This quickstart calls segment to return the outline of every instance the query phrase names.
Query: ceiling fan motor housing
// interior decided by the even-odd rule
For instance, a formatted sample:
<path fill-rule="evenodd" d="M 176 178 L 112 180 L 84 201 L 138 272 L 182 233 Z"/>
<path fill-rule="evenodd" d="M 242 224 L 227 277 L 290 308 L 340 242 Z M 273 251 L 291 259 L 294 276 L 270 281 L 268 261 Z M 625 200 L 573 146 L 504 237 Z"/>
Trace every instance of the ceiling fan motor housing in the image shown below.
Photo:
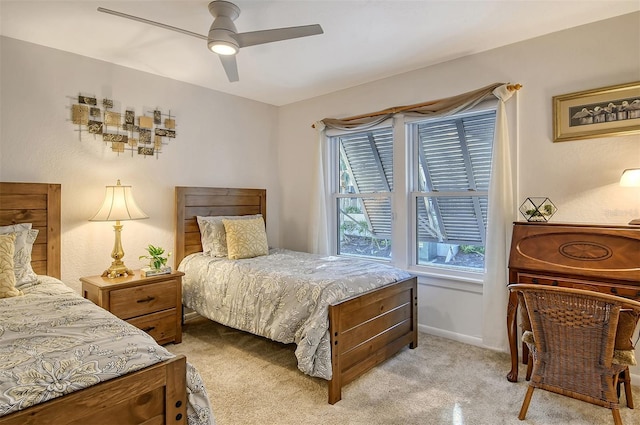
<path fill-rule="evenodd" d="M 233 21 L 240 15 L 240 9 L 235 4 L 225 1 L 217 0 L 209 3 L 208 8 L 210 13 L 214 18 L 208 34 L 208 46 L 211 51 L 217 45 L 222 44 L 234 48 L 236 53 L 240 47 L 238 42 L 233 36 L 238 32 Z"/>

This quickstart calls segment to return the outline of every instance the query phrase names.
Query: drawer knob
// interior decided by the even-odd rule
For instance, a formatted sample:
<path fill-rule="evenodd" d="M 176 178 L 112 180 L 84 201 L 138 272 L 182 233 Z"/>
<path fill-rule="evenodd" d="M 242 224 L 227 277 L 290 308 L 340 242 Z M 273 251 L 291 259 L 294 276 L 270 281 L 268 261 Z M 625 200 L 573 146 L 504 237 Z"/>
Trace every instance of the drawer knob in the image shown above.
<path fill-rule="evenodd" d="M 149 296 L 144 299 L 137 300 L 137 303 L 146 303 L 151 301 L 155 299 L 154 297 Z"/>
<path fill-rule="evenodd" d="M 534 284 L 538 284 L 539 282 L 537 278 L 532 278 L 532 283 Z"/>
<path fill-rule="evenodd" d="M 552 282 L 552 286 L 558 286 L 558 282 L 557 280 L 553 280 Z"/>
<path fill-rule="evenodd" d="M 611 293 L 616 294 L 618 293 L 618 290 L 615 288 L 610 288 Z"/>

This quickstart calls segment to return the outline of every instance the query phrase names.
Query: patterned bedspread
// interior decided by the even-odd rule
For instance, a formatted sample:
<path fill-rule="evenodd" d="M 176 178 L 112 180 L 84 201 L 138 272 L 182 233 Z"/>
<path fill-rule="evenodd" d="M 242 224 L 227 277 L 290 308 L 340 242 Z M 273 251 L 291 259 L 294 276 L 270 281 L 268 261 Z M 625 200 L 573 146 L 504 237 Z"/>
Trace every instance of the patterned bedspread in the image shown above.
<path fill-rule="evenodd" d="M 149 335 L 119 319 L 80 296 L 60 281 L 47 276 L 39 276 L 37 284 L 22 288 L 24 296 L 0 299 L 0 416 L 8 414 L 160 362 L 175 356 L 159 345 Z M 213 424 L 214 420 L 207 394 L 199 373 L 187 362 L 188 420 L 189 425 Z"/>
<path fill-rule="evenodd" d="M 199 253 L 188 255 L 179 266 L 179 270 L 185 272 L 183 279 L 183 304 L 209 319 L 234 328 L 246 331 L 284 343 L 297 343 L 296 355 L 299 369 L 306 374 L 330 380 L 332 376 L 329 330 L 328 306 L 347 298 L 411 276 L 407 272 L 379 262 L 331 256 L 323 256 L 281 249 L 272 249 L 268 255 L 243 260 L 229 260 L 225 258 L 215 258 Z"/>

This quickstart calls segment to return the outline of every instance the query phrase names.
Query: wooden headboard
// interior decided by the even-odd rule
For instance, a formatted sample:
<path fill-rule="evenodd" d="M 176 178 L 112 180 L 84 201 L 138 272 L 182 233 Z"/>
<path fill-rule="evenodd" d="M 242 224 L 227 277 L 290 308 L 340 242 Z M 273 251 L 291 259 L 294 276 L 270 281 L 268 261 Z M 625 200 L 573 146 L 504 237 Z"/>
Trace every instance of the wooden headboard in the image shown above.
<path fill-rule="evenodd" d="M 61 184 L 33 183 L 16 183 L 0 182 L 0 226 L 22 223 L 32 223 L 32 228 L 40 230 L 33 247 L 31 264 L 36 274 L 47 275 L 61 279 L 61 273 L 61 188 Z"/>
<path fill-rule="evenodd" d="M 266 189 L 220 188 L 198 187 L 175 187 L 176 224 L 175 229 L 175 264 L 176 268 L 185 256 L 202 250 L 200 231 L 197 222 L 196 216 L 228 216 L 258 214 L 262 214 L 266 222 Z"/>

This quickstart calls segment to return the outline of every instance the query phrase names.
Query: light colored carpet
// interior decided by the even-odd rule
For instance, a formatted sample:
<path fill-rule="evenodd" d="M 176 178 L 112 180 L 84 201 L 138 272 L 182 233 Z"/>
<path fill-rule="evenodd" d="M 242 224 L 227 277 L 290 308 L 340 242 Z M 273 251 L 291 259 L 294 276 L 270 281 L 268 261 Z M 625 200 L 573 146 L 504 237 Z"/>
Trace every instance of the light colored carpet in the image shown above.
<path fill-rule="evenodd" d="M 165 346 L 173 353 L 184 354 L 202 375 L 211 400 L 217 425 L 265 424 L 269 425 L 310 424 L 381 424 L 487 425 L 510 424 L 565 425 L 590 425 L 613 424 L 611 410 L 541 390 L 535 390 L 526 421 L 518 421 L 517 416 L 528 385 L 524 381 L 525 367 L 521 366 L 519 383 L 511 383 L 506 380 L 506 374 L 510 368 L 510 356 L 423 333 L 419 335 L 418 349 L 407 348 L 344 388 L 341 401 L 334 405 L 327 404 L 327 381 L 305 375 L 297 369 L 293 345 L 285 345 L 239 331 L 200 318 L 184 324 L 182 344 Z M 621 402 L 621 414 L 625 425 L 640 424 L 640 412 L 627 408 L 623 394 Z M 640 406 L 640 389 L 635 385 L 633 394 L 636 404 Z"/>

